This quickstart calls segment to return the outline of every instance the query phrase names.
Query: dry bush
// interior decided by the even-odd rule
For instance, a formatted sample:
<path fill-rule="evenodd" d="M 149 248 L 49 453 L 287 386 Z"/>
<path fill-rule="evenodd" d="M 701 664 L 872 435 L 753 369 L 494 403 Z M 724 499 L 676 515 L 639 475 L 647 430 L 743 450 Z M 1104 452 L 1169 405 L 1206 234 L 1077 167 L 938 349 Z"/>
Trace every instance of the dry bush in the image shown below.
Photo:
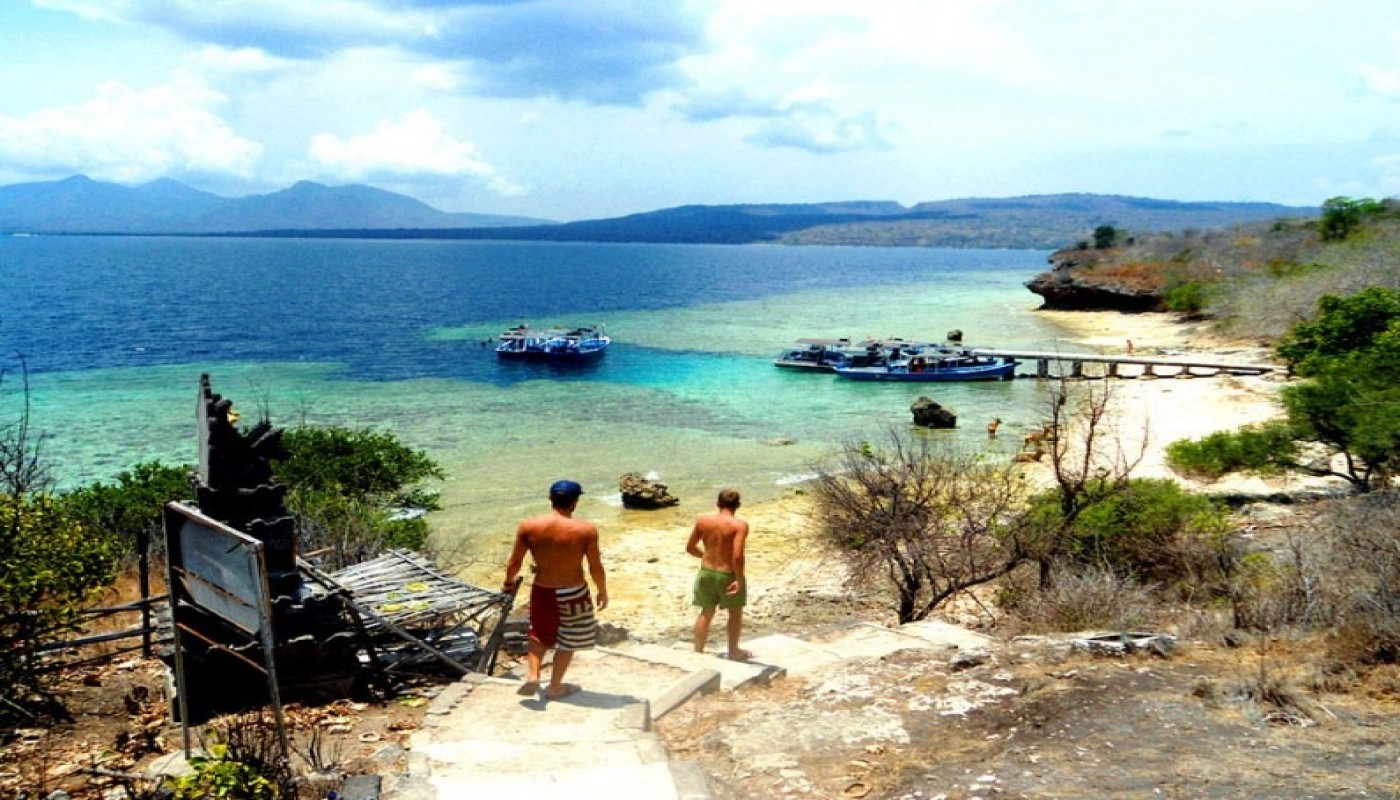
<path fill-rule="evenodd" d="M 1025 483 L 1009 464 L 991 462 L 974 455 L 936 446 L 926 437 L 913 437 L 891 428 L 884 443 L 850 442 L 820 468 L 812 486 L 814 522 L 849 570 L 851 583 L 864 588 L 883 587 L 897 595 L 897 613 L 901 623 L 924 619 L 937 606 L 955 596 L 1007 574 L 1025 559 L 1021 538 Z"/>
<path fill-rule="evenodd" d="M 1282 557 L 1257 551 L 1240 558 L 1230 584 L 1229 593 L 1235 628 L 1245 630 L 1272 632 L 1330 624 L 1334 617 L 1334 608 L 1320 575 L 1322 555 L 1314 552 L 1298 537 L 1289 536 L 1285 553 Z"/>
<path fill-rule="evenodd" d="M 1329 545 L 1324 566 L 1324 577 L 1336 608 L 1336 629 L 1331 649 L 1332 656 L 1341 663 L 1382 664 L 1400 664 L 1400 492 L 1384 491 L 1357 496 L 1331 505 L 1314 521 L 1320 536 L 1325 536 Z"/>
<path fill-rule="evenodd" d="M 1007 579 L 999 596 L 999 602 L 1011 615 L 1010 624 L 1016 629 L 1027 633 L 1070 632 L 1104 629 L 1119 630 L 1141 629 L 1151 622 L 1156 604 L 1151 589 L 1104 569 L 1087 569 L 1077 571 L 1059 570 L 1048 588 L 1040 588 L 1036 577 L 1029 571 L 1022 571 Z"/>

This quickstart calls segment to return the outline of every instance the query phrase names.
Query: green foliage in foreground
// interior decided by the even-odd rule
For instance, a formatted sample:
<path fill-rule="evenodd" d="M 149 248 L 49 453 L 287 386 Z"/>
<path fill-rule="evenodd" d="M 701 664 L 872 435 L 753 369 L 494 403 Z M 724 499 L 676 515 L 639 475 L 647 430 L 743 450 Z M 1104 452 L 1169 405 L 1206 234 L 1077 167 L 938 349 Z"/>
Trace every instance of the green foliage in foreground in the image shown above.
<path fill-rule="evenodd" d="M 40 688 L 39 677 L 33 670 L 32 655 L 34 646 L 74 627 L 78 607 L 114 580 L 117 550 L 113 538 L 76 522 L 51 498 L 43 495 L 18 497 L 0 494 L 0 699 L 10 706 Z"/>
<path fill-rule="evenodd" d="M 1086 487 L 1094 502 L 1086 503 L 1065 530 L 1060 490 L 1054 488 L 1031 497 L 1029 515 L 1038 527 L 1062 530 L 1061 555 L 1078 567 L 1105 569 L 1120 576 L 1167 584 L 1186 581 L 1198 584 L 1220 577 L 1209 575 L 1219 560 L 1229 527 L 1226 515 L 1205 497 L 1191 494 L 1169 479 L 1132 479 L 1122 489 L 1107 485 Z"/>
<path fill-rule="evenodd" d="M 204 800 L 208 798 L 237 798 L 241 800 L 276 800 L 280 794 L 275 783 L 262 775 L 254 766 L 229 759 L 227 745 L 217 744 L 210 747 L 210 756 L 196 755 L 189 759 L 191 772 L 173 779 L 171 785 L 173 800 Z"/>

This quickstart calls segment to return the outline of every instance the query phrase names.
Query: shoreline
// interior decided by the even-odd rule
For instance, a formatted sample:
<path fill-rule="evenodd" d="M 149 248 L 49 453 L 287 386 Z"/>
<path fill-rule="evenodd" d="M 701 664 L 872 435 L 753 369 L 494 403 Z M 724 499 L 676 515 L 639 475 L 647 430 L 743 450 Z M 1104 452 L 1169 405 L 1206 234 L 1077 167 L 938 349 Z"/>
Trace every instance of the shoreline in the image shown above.
<path fill-rule="evenodd" d="M 1195 438 L 1278 416 L 1280 378 L 1216 376 L 1212 377 L 1117 380 L 1110 382 L 1115 429 L 1126 443 L 1142 441 L 1146 430 L 1147 449 L 1133 476 L 1153 478 L 1171 477 L 1193 491 L 1266 493 L 1299 488 L 1301 480 L 1234 477 L 1208 484 L 1182 478 L 1169 470 L 1164 462 L 1164 446 L 1181 438 Z M 751 525 L 748 554 L 751 600 L 745 612 L 745 634 L 829 621 L 857 612 L 854 599 L 845 588 L 843 572 L 812 531 L 810 499 L 796 485 L 777 498 L 745 503 L 740 513 Z M 610 608 L 600 613 L 600 621 L 624 628 L 639 640 L 688 642 L 695 611 L 689 604 L 690 587 L 697 561 L 683 552 L 694 512 L 708 513 L 710 503 L 695 501 L 678 508 L 624 515 L 601 528 L 603 560 L 609 576 Z M 1268 348 L 1215 336 L 1203 323 L 1181 322 L 1171 313 L 1070 312 L 1045 311 L 1069 343 L 1103 352 L 1125 352 L 1130 338 L 1137 353 L 1208 352 L 1243 362 L 1272 361 Z M 723 646 L 724 626 L 720 619 L 711 630 L 710 652 Z M 892 612 L 864 607 L 858 611 L 864 618 L 893 619 Z M 485 586 L 498 584 L 500 568 L 478 563 L 485 570 Z M 1045 480 L 1049 467 L 1032 463 L 1027 471 L 1032 480 Z"/>

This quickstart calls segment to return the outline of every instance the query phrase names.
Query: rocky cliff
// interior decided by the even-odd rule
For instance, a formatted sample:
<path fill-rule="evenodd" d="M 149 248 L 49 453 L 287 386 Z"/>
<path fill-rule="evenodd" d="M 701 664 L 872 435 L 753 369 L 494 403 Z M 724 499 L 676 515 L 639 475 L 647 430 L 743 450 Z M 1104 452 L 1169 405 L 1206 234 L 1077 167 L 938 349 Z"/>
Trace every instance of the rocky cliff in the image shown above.
<path fill-rule="evenodd" d="M 1066 248 L 1052 253 L 1047 259 L 1051 266 L 1050 271 L 1042 273 L 1026 283 L 1027 288 L 1044 299 L 1043 308 L 1058 310 L 1112 310 L 1130 312 L 1163 310 L 1163 283 L 1159 274 L 1124 268 L 1115 262 L 1117 249 L 1100 249 Z"/>

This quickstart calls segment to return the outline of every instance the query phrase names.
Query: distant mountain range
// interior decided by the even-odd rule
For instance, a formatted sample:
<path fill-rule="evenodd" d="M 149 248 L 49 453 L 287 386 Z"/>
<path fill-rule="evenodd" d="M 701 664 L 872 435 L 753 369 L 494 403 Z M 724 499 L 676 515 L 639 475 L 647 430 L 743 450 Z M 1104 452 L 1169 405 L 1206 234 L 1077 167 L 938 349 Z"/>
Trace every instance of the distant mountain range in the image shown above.
<path fill-rule="evenodd" d="M 616 218 L 557 223 L 542 219 L 442 212 L 412 198 L 362 185 L 331 187 L 304 181 L 280 192 L 230 199 L 199 191 L 169 179 L 131 188 L 78 176 L 59 181 L 0 186 L 0 233 L 175 234 L 397 238 L 502 239 L 560 241 L 737 244 L 756 243 L 883 246 L 1059 248 L 1090 237 L 1097 226 L 1110 225 L 1128 232 L 1216 228 L 1244 222 L 1317 215 L 1319 209 L 1263 203 L 1183 202 L 1109 195 L 1064 194 L 995 199 L 966 199 L 926 202 L 909 207 L 890 201 L 860 201 L 802 204 L 683 206 Z"/>
<path fill-rule="evenodd" d="M 135 187 L 95 181 L 82 175 L 53 182 L 26 183 L 0 187 L 0 233 L 192 234 L 243 233 L 273 229 L 365 228 L 370 229 L 427 228 L 456 228 L 550 224 L 550 220 L 496 215 L 443 212 L 413 198 L 363 185 L 331 187 L 306 180 L 271 194 L 227 198 L 198 190 L 173 180 L 163 179 Z"/>

